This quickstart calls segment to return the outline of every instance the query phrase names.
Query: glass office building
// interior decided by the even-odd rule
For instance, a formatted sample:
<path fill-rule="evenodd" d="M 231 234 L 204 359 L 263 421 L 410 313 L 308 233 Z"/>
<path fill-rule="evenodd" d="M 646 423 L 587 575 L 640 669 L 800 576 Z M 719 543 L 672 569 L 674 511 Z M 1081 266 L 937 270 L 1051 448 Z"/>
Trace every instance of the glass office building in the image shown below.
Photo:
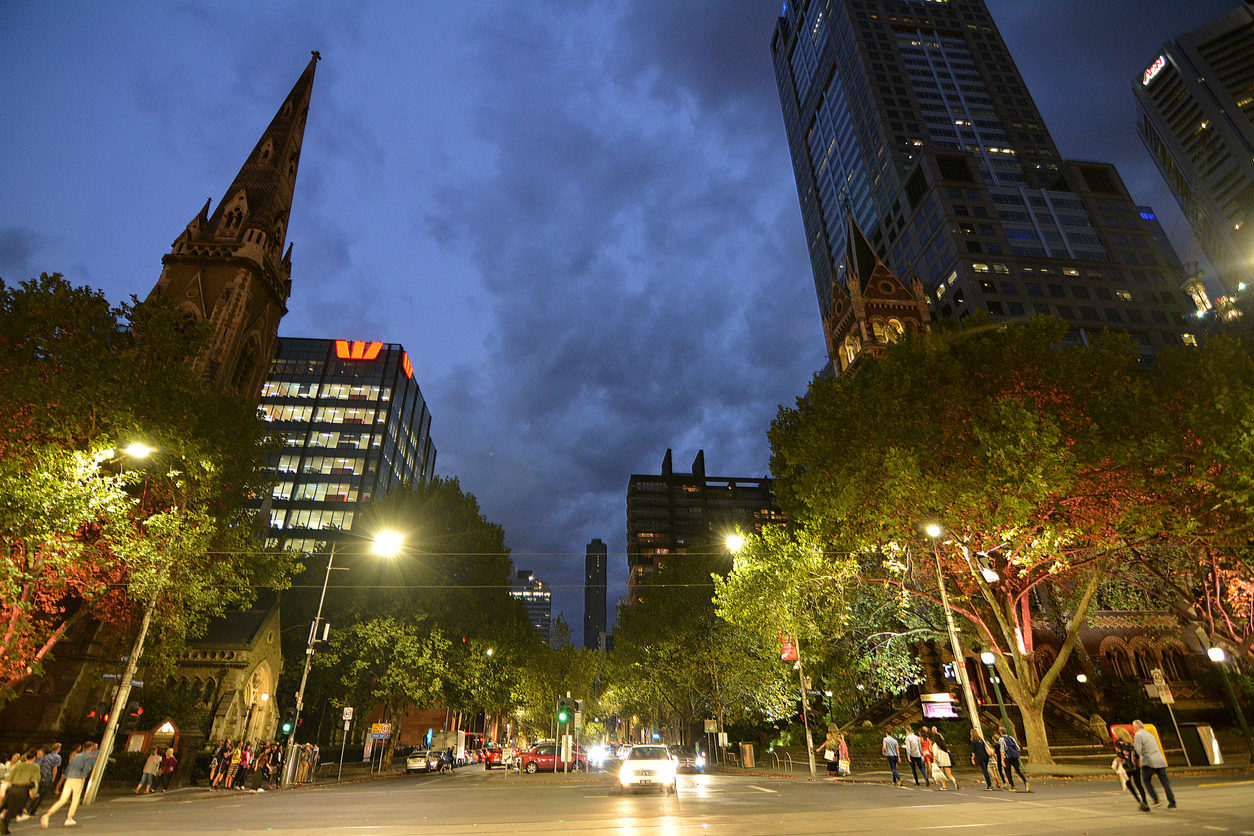
<path fill-rule="evenodd" d="M 1004 322 L 1044 314 L 1070 321 L 1073 340 L 1106 328 L 1128 331 L 1145 355 L 1183 340 L 1192 303 L 1180 289 L 1184 277 L 1178 265 L 1164 259 L 1113 165 L 1063 160 L 987 8 L 981 0 L 788 0 L 775 28 L 771 49 L 829 357 L 837 359 L 837 285 L 846 286 L 847 216 L 852 215 L 886 265 L 905 283 L 921 278 L 935 316 L 958 319 L 979 311 Z"/>
<path fill-rule="evenodd" d="M 321 339 L 280 338 L 276 359 L 262 389 L 261 407 L 275 434 L 284 440 L 284 450 L 270 460 L 278 477 L 270 498 L 271 546 L 312 552 L 318 543 L 336 538 L 335 531 L 351 532 L 354 519 L 366 503 L 403 484 L 422 484 L 433 477 L 436 452 L 430 436 L 431 416 L 418 385 L 408 355 L 400 344 Z"/>

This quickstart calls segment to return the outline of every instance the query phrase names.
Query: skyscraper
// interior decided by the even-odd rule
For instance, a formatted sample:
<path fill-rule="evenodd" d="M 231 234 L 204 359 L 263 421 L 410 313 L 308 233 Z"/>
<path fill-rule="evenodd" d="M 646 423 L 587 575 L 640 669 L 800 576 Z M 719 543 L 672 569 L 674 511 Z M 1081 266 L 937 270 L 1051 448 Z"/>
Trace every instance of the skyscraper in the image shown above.
<path fill-rule="evenodd" d="M 596 649 L 600 647 L 601 635 L 606 630 L 607 606 L 607 546 L 598 537 L 586 545 L 585 556 L 584 605 L 583 622 L 583 646 L 587 649 Z"/>
<path fill-rule="evenodd" d="M 1162 51 L 1131 84 L 1140 107 L 1139 133 L 1193 228 L 1193 233 L 1225 290 L 1246 302 L 1254 284 L 1254 8 L 1248 4 L 1163 46 Z"/>
<path fill-rule="evenodd" d="M 851 214 L 873 250 L 905 286 L 920 277 L 935 315 L 957 319 L 981 310 L 997 321 L 1048 313 L 1073 323 L 1072 340 L 1107 327 L 1129 331 L 1145 355 L 1182 339 L 1184 316 L 1192 307 L 1180 289 L 1180 270 L 1163 260 L 1117 172 L 1108 164 L 1063 160 L 982 0 L 789 0 L 778 20 L 771 47 L 829 357 L 839 370 L 841 308 L 850 280 L 847 216 Z"/>
<path fill-rule="evenodd" d="M 660 474 L 633 474 L 629 480 L 627 499 L 627 546 L 629 603 L 637 602 L 640 583 L 672 556 L 725 551 L 725 536 L 735 530 L 757 531 L 767 523 L 782 523 L 785 519 L 775 503 L 772 480 L 768 477 L 710 477 L 706 475 L 704 450 L 698 451 L 690 473 L 674 472 L 671 451 L 667 449 Z"/>
<path fill-rule="evenodd" d="M 281 338 L 272 369 L 262 388 L 262 408 L 274 434 L 284 441 L 284 449 L 271 460 L 277 474 L 271 501 L 271 538 L 276 546 L 311 551 L 323 540 L 336 539 L 352 529 L 354 520 L 365 504 L 404 483 L 421 484 L 433 478 L 436 451 L 430 436 L 431 416 L 416 380 L 408 355 L 399 344 L 340 340 Z"/>
<path fill-rule="evenodd" d="M 510 596 L 522 603 L 533 628 L 547 641 L 552 638 L 552 591 L 546 583 L 537 579 L 529 569 L 517 570 L 515 578 L 511 583 Z"/>
<path fill-rule="evenodd" d="M 285 247 L 296 178 L 318 53 L 315 53 L 212 214 L 208 201 L 173 243 L 171 252 L 162 258 L 163 271 L 151 294 L 168 294 L 179 311 L 192 320 L 212 323 L 210 342 L 194 364 L 219 389 L 256 398 L 275 354 L 278 326 L 291 290 L 291 247 Z"/>

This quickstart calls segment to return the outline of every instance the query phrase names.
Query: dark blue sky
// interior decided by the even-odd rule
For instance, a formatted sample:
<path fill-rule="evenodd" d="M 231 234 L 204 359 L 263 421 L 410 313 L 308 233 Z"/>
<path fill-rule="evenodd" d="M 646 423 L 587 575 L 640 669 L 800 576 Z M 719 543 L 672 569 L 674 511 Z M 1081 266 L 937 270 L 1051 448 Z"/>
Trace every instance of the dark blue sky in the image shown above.
<path fill-rule="evenodd" d="M 555 605 L 581 637 L 583 547 L 594 536 L 610 545 L 611 599 L 624 591 L 625 489 L 630 473 L 657 472 L 667 447 L 685 467 L 702 447 L 712 476 L 761 476 L 769 469 L 765 431 L 779 404 L 791 403 L 826 359 L 768 48 L 779 1 L 595 2 L 185 2 L 111 3 L 10 0 L 0 5 L 0 184 L 0 277 L 12 283 L 47 270 L 102 289 L 115 301 L 150 291 L 170 244 L 209 195 L 217 202 L 315 48 L 321 51 L 292 216 L 293 292 L 281 335 L 385 340 L 405 344 L 432 411 L 440 474 L 456 475 L 506 533 L 517 564 L 555 585 Z M 1239 5 L 1211 0 L 1001 0 L 990 7 L 1058 145 L 1065 156 L 1115 162 L 1135 198 L 1156 207 L 1178 241 L 1185 229 L 1137 136 L 1130 83 L 1157 54 L 1160 44 Z"/>

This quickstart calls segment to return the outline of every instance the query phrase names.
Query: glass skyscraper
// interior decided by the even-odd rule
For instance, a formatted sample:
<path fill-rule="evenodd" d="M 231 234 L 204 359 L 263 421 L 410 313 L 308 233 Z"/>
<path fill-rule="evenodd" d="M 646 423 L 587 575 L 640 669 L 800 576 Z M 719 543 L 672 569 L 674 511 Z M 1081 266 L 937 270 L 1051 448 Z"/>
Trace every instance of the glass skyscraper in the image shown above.
<path fill-rule="evenodd" d="M 1179 289 L 1183 279 L 1179 266 L 1164 259 L 1113 165 L 1062 159 L 986 7 L 981 0 L 788 0 L 776 25 L 771 48 L 829 356 L 838 357 L 833 331 L 836 282 L 846 287 L 846 217 L 851 215 L 887 266 L 904 282 L 920 277 L 935 315 L 957 319 L 981 310 L 997 321 L 1049 314 L 1072 323 L 1072 340 L 1105 328 L 1127 330 L 1145 355 L 1184 339 L 1191 302 Z"/>
<path fill-rule="evenodd" d="M 283 439 L 284 449 L 270 461 L 278 476 L 270 499 L 271 541 L 275 547 L 311 551 L 322 541 L 336 539 L 336 531 L 348 532 L 364 504 L 403 484 L 422 484 L 433 477 L 436 452 L 430 436 L 431 416 L 416 380 L 408 355 L 400 344 L 323 339 L 280 338 L 276 358 L 262 389 L 262 409 L 276 436 Z"/>
<path fill-rule="evenodd" d="M 1161 52 L 1131 84 L 1141 110 L 1140 133 L 1147 147 L 1193 228 L 1193 233 L 1224 288 L 1248 309 L 1250 292 L 1254 292 L 1254 8 L 1246 4 L 1219 19 L 1164 45 Z"/>

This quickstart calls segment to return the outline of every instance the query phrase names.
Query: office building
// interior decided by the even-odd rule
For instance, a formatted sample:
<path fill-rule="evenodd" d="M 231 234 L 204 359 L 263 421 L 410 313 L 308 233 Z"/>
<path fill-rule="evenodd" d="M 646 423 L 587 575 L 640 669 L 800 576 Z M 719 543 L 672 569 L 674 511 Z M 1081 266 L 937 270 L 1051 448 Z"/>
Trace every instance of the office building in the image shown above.
<path fill-rule="evenodd" d="M 849 229 L 862 229 L 873 252 L 907 288 L 920 278 L 934 317 L 961 318 L 980 311 L 1002 322 L 1046 313 L 1071 322 L 1074 341 L 1106 328 L 1127 330 L 1145 355 L 1182 340 L 1191 303 L 1180 290 L 1181 272 L 1162 258 L 1115 168 L 1105 163 L 1063 160 L 986 7 L 979 0 L 791 0 L 785 4 L 770 44 L 828 352 L 837 372 L 844 343 L 839 324 L 850 296 Z"/>
<path fill-rule="evenodd" d="M 278 474 L 271 501 L 271 539 L 274 546 L 312 552 L 323 541 L 337 539 L 350 530 L 363 505 L 403 484 L 423 484 L 433 476 L 436 452 L 430 436 L 431 416 L 416 380 L 407 352 L 398 344 L 327 339 L 280 338 L 270 373 L 262 388 L 262 409 L 275 434 L 284 440 L 284 449 L 271 460 Z"/>
<path fill-rule="evenodd" d="M 607 546 L 597 537 L 587 544 L 585 554 L 584 602 L 583 623 L 583 646 L 587 649 L 598 649 L 601 645 L 601 637 L 606 630 L 607 586 Z"/>
<path fill-rule="evenodd" d="M 529 569 L 517 570 L 515 578 L 511 583 L 510 596 L 522 603 L 532 627 L 548 642 L 552 636 L 552 594 L 548 584 L 537 579 Z"/>
<path fill-rule="evenodd" d="M 726 535 L 736 530 L 757 532 L 767 523 L 781 523 L 785 520 L 774 500 L 772 480 L 768 477 L 711 477 L 706 475 L 703 449 L 694 459 L 690 473 L 674 472 L 671 449 L 667 449 L 660 474 L 632 475 L 629 480 L 627 499 L 627 544 L 629 602 L 637 601 L 639 585 L 667 559 L 682 554 L 724 552 Z"/>
<path fill-rule="evenodd" d="M 1248 305 L 1248 294 L 1254 286 L 1254 6 L 1244 4 L 1230 13 L 1168 43 L 1131 84 L 1140 109 L 1138 126 L 1142 139 L 1190 223 L 1194 235 L 1225 291 Z"/>

